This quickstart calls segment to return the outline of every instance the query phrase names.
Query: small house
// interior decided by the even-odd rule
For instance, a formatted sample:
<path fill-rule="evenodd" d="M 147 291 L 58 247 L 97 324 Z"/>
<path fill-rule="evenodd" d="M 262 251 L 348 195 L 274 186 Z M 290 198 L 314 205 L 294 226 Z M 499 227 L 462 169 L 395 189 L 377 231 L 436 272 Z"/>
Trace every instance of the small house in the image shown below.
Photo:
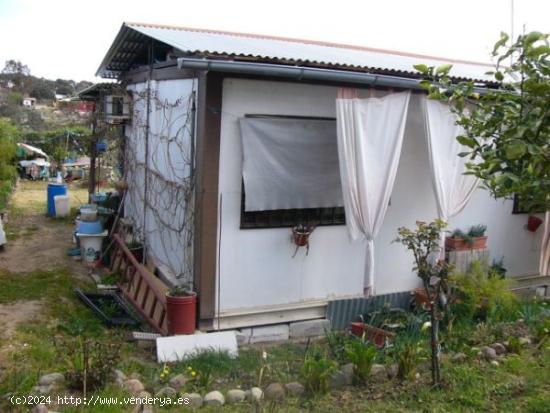
<path fill-rule="evenodd" d="M 36 99 L 31 97 L 25 97 L 24 99 L 23 97 L 22 104 L 23 106 L 29 108 L 34 108 L 36 104 Z"/>
<path fill-rule="evenodd" d="M 143 238 L 148 265 L 165 278 L 192 285 L 199 298 L 198 326 L 204 330 L 239 328 L 325 318 L 328 308 L 338 302 L 342 311 L 366 294 L 409 300 L 408 292 L 418 286 L 411 256 L 403 247 L 392 242 L 399 226 L 413 226 L 416 220 L 431 220 L 443 214 L 441 199 L 456 188 L 438 189 L 434 184 L 456 163 L 454 155 L 443 162 L 443 170 L 434 171 L 434 144 L 455 142 L 453 135 L 437 140 L 438 129 L 429 123 L 432 115 L 441 125 L 445 116 L 426 111 L 426 98 L 412 65 L 422 63 L 433 66 L 452 63 L 455 79 L 475 79 L 481 87 L 494 87 L 484 73 L 491 68 L 486 64 L 361 47 L 279 37 L 135 23 L 124 23 L 99 67 L 97 76 L 118 80 L 126 89 L 132 110 L 124 123 L 125 179 L 128 187 L 124 207 L 125 219 L 133 222 L 134 232 Z M 513 213 L 513 201 L 492 199 L 489 193 L 468 182 L 469 193 L 463 194 L 464 204 L 448 215 L 450 229 L 479 224 L 487 225 L 489 260 L 503 258 L 509 275 L 517 277 L 537 275 L 542 233 L 525 230 L 527 216 Z M 353 176 L 359 169 L 355 158 L 341 148 L 341 137 L 357 133 L 350 129 L 339 130 L 346 116 L 355 116 L 348 106 L 369 100 L 373 123 L 372 133 L 380 137 L 380 145 L 373 145 L 366 154 L 366 167 L 383 173 L 368 177 L 365 185 L 374 187 L 379 196 L 360 200 L 381 213 L 361 222 L 351 204 L 360 199 Z M 292 228 L 314 225 L 306 246 L 300 247 Z M 354 242 L 350 237 L 352 222 L 362 224 L 361 236 Z M 124 115 L 124 100 L 119 101 L 119 114 Z M 375 228 L 370 236 L 364 228 Z"/>

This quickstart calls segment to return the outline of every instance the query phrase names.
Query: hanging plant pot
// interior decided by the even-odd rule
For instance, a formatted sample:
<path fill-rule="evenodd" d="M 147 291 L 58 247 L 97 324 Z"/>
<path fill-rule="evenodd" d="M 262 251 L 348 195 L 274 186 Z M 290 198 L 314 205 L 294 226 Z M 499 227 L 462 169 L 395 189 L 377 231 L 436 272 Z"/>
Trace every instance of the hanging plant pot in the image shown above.
<path fill-rule="evenodd" d="M 297 252 L 300 247 L 306 247 L 306 256 L 309 252 L 309 238 L 311 234 L 316 227 L 312 225 L 308 225 L 300 224 L 292 228 L 292 237 L 293 241 L 296 246 L 296 249 L 293 255 L 293 258 Z"/>
<path fill-rule="evenodd" d="M 293 236 L 295 245 L 299 247 L 307 245 L 309 241 L 309 237 L 310 233 L 306 232 L 299 232 L 295 230 L 293 230 Z"/>
<path fill-rule="evenodd" d="M 542 224 L 543 220 L 535 216 L 530 215 L 528 218 L 527 227 L 528 230 L 532 232 L 536 232 L 539 227 Z"/>

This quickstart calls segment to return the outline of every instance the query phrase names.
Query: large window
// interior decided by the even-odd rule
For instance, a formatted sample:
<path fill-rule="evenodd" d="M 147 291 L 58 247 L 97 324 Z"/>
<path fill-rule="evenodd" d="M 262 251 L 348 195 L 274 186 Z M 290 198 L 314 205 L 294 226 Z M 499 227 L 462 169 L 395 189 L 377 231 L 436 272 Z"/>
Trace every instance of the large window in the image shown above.
<path fill-rule="evenodd" d="M 241 228 L 289 227 L 301 223 L 309 223 L 317 225 L 336 225 L 345 223 L 339 170 L 335 120 L 330 118 L 319 118 L 255 115 L 248 115 L 240 120 L 243 149 L 243 186 L 241 208 Z"/>

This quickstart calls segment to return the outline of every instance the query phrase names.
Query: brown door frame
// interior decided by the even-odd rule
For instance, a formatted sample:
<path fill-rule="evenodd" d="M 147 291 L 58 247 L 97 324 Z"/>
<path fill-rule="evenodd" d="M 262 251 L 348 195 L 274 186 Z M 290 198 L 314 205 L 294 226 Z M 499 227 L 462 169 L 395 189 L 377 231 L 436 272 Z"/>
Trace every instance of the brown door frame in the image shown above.
<path fill-rule="evenodd" d="M 197 105 L 196 144 L 196 167 L 195 216 L 194 251 L 194 281 L 199 300 L 199 325 L 206 330 L 212 328 L 216 310 L 216 291 L 218 227 L 219 171 L 221 118 L 223 75 L 215 72 L 199 73 Z"/>

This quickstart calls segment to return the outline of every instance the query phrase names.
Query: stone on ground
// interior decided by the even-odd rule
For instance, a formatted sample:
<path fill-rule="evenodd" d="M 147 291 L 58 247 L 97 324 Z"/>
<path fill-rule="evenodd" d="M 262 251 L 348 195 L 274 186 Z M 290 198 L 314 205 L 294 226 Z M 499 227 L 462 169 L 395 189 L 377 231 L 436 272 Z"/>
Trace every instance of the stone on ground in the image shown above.
<path fill-rule="evenodd" d="M 183 387 L 184 387 L 188 380 L 188 377 L 184 374 L 179 374 L 170 379 L 169 383 L 171 387 L 177 390 L 179 390 Z"/>
<path fill-rule="evenodd" d="M 495 360 L 497 356 L 497 354 L 496 352 L 493 348 L 486 346 L 481 349 L 481 353 L 483 358 L 488 361 Z"/>
<path fill-rule="evenodd" d="M 329 384 L 331 389 L 338 390 L 351 385 L 353 381 L 353 377 L 354 367 L 353 362 L 345 365 L 331 377 Z"/>
<path fill-rule="evenodd" d="M 271 400 L 276 401 L 284 399 L 285 394 L 285 390 L 281 383 L 270 383 L 264 391 L 264 396 L 266 400 Z"/>
<path fill-rule="evenodd" d="M 46 374 L 40 377 L 38 384 L 39 386 L 43 386 L 58 385 L 64 382 L 64 378 L 63 374 L 59 373 L 49 373 L 51 374 Z"/>
<path fill-rule="evenodd" d="M 461 352 L 454 354 L 451 359 L 452 362 L 455 363 L 462 363 L 466 361 L 467 359 L 467 355 L 464 353 Z"/>
<path fill-rule="evenodd" d="M 371 376 L 372 376 L 377 379 L 383 379 L 387 377 L 387 373 L 386 368 L 384 365 L 378 364 L 373 364 L 371 368 L 371 373 L 370 371 Z"/>
<path fill-rule="evenodd" d="M 399 369 L 397 364 L 395 363 L 388 368 L 387 373 L 389 379 L 393 379 L 393 378 L 397 377 Z"/>
<path fill-rule="evenodd" d="M 305 390 L 304 386 L 300 383 L 296 382 L 291 382 L 286 384 L 285 385 L 285 389 L 287 393 L 291 396 L 299 396 L 303 394 Z"/>
<path fill-rule="evenodd" d="M 177 390 L 171 387 L 167 386 L 162 388 L 157 392 L 155 396 L 158 397 L 167 397 L 169 398 L 174 396 L 177 394 Z"/>
<path fill-rule="evenodd" d="M 133 394 L 137 394 L 146 389 L 139 379 L 129 379 L 124 382 L 124 389 L 129 392 Z"/>
<path fill-rule="evenodd" d="M 199 408 L 203 405 L 203 400 L 201 395 L 197 393 L 187 393 L 189 394 L 184 394 L 183 393 L 182 398 L 187 398 L 189 402 L 189 403 L 184 406 L 186 406 L 192 408 Z"/>
<path fill-rule="evenodd" d="M 495 343 L 490 347 L 494 349 L 497 355 L 501 355 L 506 353 L 506 348 L 503 344 L 499 343 Z"/>
<path fill-rule="evenodd" d="M 262 400 L 263 396 L 263 392 L 260 388 L 256 387 L 253 387 L 245 392 L 245 396 L 247 400 L 254 403 L 258 403 Z"/>
<path fill-rule="evenodd" d="M 228 404 L 234 404 L 242 402 L 245 400 L 245 393 L 243 390 L 239 389 L 232 389 L 227 392 L 227 394 L 226 399 Z"/>
<path fill-rule="evenodd" d="M 218 391 L 211 391 L 204 396 L 204 400 L 203 400 L 205 405 L 220 406 L 224 405 L 225 403 L 225 399 L 222 393 Z"/>

